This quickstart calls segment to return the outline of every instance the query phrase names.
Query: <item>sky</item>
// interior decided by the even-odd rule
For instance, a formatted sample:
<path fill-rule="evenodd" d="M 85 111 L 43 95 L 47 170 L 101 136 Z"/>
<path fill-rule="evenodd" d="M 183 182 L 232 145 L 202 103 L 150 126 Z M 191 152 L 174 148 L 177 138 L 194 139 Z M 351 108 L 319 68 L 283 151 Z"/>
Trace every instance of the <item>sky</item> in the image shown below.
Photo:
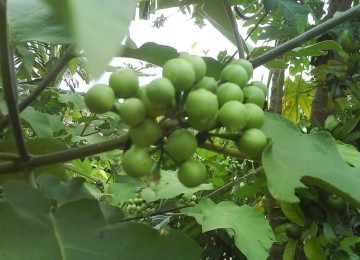
<path fill-rule="evenodd" d="M 171 8 L 158 11 L 151 15 L 151 20 L 141 20 L 137 19 L 131 23 L 129 29 L 130 37 L 138 47 L 147 42 L 155 42 L 159 44 L 170 46 L 174 48 L 179 52 L 185 52 L 196 55 L 212 57 L 216 59 L 219 52 L 226 50 L 228 55 L 232 55 L 236 51 L 236 47 L 209 23 L 205 19 L 205 26 L 201 28 L 195 24 L 189 13 L 185 15 L 177 8 Z M 141 71 L 153 76 L 140 77 L 140 85 L 144 85 L 156 78 L 161 76 L 161 68 L 154 68 Z M 142 66 L 140 62 L 134 59 L 116 58 L 109 64 L 116 66 L 123 66 L 125 62 L 132 64 L 136 67 Z M 262 80 L 267 77 L 267 71 L 260 67 L 255 70 L 253 80 Z M 167 18 L 163 27 L 159 28 L 153 27 L 153 21 L 162 14 Z M 105 72 L 97 82 L 107 84 L 110 74 Z M 85 91 L 90 87 L 80 83 L 79 91 Z M 244 38 L 245 32 L 240 32 Z"/>

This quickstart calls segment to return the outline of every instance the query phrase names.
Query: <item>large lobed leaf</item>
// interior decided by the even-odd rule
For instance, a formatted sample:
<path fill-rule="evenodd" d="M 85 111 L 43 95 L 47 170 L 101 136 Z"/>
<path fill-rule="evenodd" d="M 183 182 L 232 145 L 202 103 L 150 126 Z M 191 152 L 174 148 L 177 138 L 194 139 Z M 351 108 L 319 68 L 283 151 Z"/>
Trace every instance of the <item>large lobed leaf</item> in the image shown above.
<path fill-rule="evenodd" d="M 73 40 L 79 49 L 84 52 L 88 62 L 88 66 L 90 71 L 94 77 L 98 77 L 105 70 L 106 66 L 110 61 L 112 57 L 116 56 L 121 50 L 121 42 L 128 33 L 128 28 L 132 19 L 134 18 L 137 1 L 129 0 L 108 0 L 105 5 L 102 0 L 92 0 L 62 1 L 46 0 L 63 22 L 71 34 Z"/>
<path fill-rule="evenodd" d="M 12 44 L 17 44 L 21 42 L 32 41 L 38 41 L 56 44 L 66 44 L 72 42 L 68 32 L 53 13 L 50 7 L 45 4 L 43 0 L 8 0 L 7 4 Z"/>
<path fill-rule="evenodd" d="M 249 260 L 256 260 L 267 259 L 269 254 L 269 250 L 275 238 L 274 234 L 263 214 L 256 211 L 252 208 L 246 205 L 240 207 L 229 201 L 224 201 L 218 204 L 216 204 L 209 199 L 200 199 L 199 203 L 194 207 L 184 209 L 181 211 L 189 216 L 193 216 L 200 225 L 202 225 L 202 231 L 205 232 L 217 229 L 226 229 L 230 236 L 234 237 L 236 245 Z"/>
<path fill-rule="evenodd" d="M 299 198 L 295 194 L 295 188 L 306 188 L 306 184 L 314 184 L 330 191 L 342 197 L 357 207 L 360 207 L 360 169 L 351 167 L 341 158 L 334 141 L 330 134 L 326 132 L 321 132 L 310 134 L 302 134 L 293 123 L 285 117 L 274 114 L 267 113 L 265 123 L 262 129 L 268 137 L 272 139 L 271 143 L 265 149 L 262 156 L 262 160 L 267 177 L 268 187 L 273 197 L 279 200 L 291 203 L 299 202 Z"/>
<path fill-rule="evenodd" d="M 175 231 L 169 230 L 161 234 L 149 226 L 137 223 L 116 223 L 121 215 L 118 208 L 114 207 L 109 208 L 105 207 L 95 199 L 83 198 L 63 204 L 54 213 L 50 198 L 46 197 L 39 191 L 24 183 L 16 181 L 12 181 L 5 184 L 4 189 L 4 198 L 0 200 L 0 259 L 25 259 L 29 260 L 48 259 L 140 259 L 201 259 L 201 250 L 193 240 Z M 57 191 L 69 189 L 79 190 L 77 184 L 64 185 Z M 55 192 L 55 197 L 61 196 L 59 192 Z"/>

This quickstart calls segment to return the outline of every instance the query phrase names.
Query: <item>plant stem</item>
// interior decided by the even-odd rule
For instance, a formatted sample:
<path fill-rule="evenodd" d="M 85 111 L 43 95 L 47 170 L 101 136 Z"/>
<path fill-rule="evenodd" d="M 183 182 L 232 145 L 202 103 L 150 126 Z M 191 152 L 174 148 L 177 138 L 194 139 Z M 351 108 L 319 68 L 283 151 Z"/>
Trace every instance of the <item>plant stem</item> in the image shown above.
<path fill-rule="evenodd" d="M 88 122 L 86 122 L 82 131 L 80 134 L 80 136 L 83 136 L 86 130 L 89 126 L 96 116 L 96 114 L 93 114 L 93 115 Z"/>
<path fill-rule="evenodd" d="M 20 165 L 15 161 L 11 161 L 0 163 L 0 175 L 2 174 L 16 172 L 21 171 L 25 167 L 38 167 L 51 164 L 58 163 L 66 162 L 71 160 L 104 152 L 116 149 L 120 149 L 123 148 L 128 140 L 128 133 L 115 139 L 83 147 L 75 148 L 67 150 L 51 153 L 40 155 L 34 155 L 29 163 L 25 165 Z"/>
<path fill-rule="evenodd" d="M 87 178 L 96 183 L 97 181 L 98 183 L 99 179 L 84 172 L 80 170 L 72 165 L 66 164 L 63 165 L 65 169 L 69 170 L 85 177 L 86 178 Z"/>
<path fill-rule="evenodd" d="M 352 18 L 360 15 L 360 5 L 357 5 L 333 18 L 330 19 L 321 24 L 316 26 L 291 40 L 284 43 L 272 50 L 266 53 L 251 61 L 254 68 L 256 68 L 287 52 L 316 37 L 344 22 Z"/>
<path fill-rule="evenodd" d="M 22 111 L 32 103 L 49 84 L 55 80 L 59 73 L 70 60 L 75 57 L 72 46 L 71 48 L 70 46 L 66 51 L 64 55 L 60 58 L 53 68 L 49 73 L 41 82 L 35 90 L 25 99 L 19 104 L 19 109 L 20 113 Z M 0 129 L 3 129 L 10 121 L 10 117 L 12 116 L 7 115 L 1 120 L 0 121 Z"/>
<path fill-rule="evenodd" d="M 227 2 L 227 0 L 223 0 L 223 3 L 225 7 L 228 17 L 230 20 L 234 35 L 236 43 L 239 56 L 240 59 L 244 59 L 245 58 L 244 49 L 242 38 L 239 32 L 238 27 L 237 21 L 234 15 L 230 5 Z"/>
<path fill-rule="evenodd" d="M 252 175 L 257 173 L 262 170 L 263 170 L 263 166 L 261 166 L 254 171 L 250 172 L 245 175 L 235 179 L 221 187 L 216 190 L 205 196 L 205 198 L 209 198 L 213 196 L 221 191 L 227 190 L 230 186 L 231 187 L 238 182 Z"/>
<path fill-rule="evenodd" d="M 212 151 L 222 154 L 231 156 L 239 158 L 244 158 L 244 157 L 240 152 L 238 149 L 231 148 L 225 147 L 221 147 L 221 146 L 209 143 L 202 143 L 198 145 L 199 147 L 200 148 L 201 148 Z"/>
<path fill-rule="evenodd" d="M 1 75 L 2 77 L 4 94 L 10 117 L 10 121 L 12 125 L 14 135 L 18 151 L 22 162 L 28 162 L 31 158 L 25 143 L 22 129 L 21 124 L 17 102 L 18 98 L 17 87 L 17 79 L 16 79 L 13 55 L 13 51 L 9 43 L 6 1 L 2 0 L 0 3 L 0 36 L 1 34 L 0 43 L 0 53 Z"/>

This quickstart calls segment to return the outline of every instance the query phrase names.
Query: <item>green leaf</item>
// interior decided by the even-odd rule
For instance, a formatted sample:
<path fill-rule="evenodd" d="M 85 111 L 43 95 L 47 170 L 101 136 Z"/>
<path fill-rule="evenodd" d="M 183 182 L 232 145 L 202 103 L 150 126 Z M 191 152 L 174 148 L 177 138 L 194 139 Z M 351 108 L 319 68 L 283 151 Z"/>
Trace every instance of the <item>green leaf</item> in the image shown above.
<path fill-rule="evenodd" d="M 88 60 L 88 66 L 91 74 L 96 78 L 105 70 L 106 66 L 114 56 L 116 56 L 121 50 L 121 42 L 127 34 L 130 21 L 134 18 L 137 1 L 129 0 L 108 0 L 105 5 L 102 0 L 90 0 L 64 1 L 46 0 L 53 8 L 53 9 L 69 29 L 78 48 L 83 51 Z"/>
<path fill-rule="evenodd" d="M 307 17 L 311 10 L 310 9 L 307 5 L 301 4 L 293 1 L 283 0 L 264 0 L 264 6 L 268 12 L 272 11 L 276 8 L 278 8 L 282 16 L 296 31 L 296 32 L 300 33 L 304 31 L 307 23 Z"/>
<path fill-rule="evenodd" d="M 307 259 L 312 260 L 325 260 L 326 258 L 325 252 L 321 246 L 319 238 L 315 237 L 311 237 L 305 241 L 304 247 L 304 251 L 307 258 Z"/>
<path fill-rule="evenodd" d="M 179 53 L 172 47 L 167 46 L 158 44 L 153 42 L 148 42 L 137 48 L 131 48 L 127 46 L 122 46 L 123 50 L 121 54 L 121 57 L 133 58 L 145 61 L 161 67 L 162 67 L 167 60 L 178 57 Z M 206 63 L 207 68 L 206 75 L 209 76 L 215 77 L 216 79 L 219 78 L 221 71 L 224 67 L 221 63 L 210 57 L 203 57 Z"/>
<path fill-rule="evenodd" d="M 269 250 L 275 238 L 275 236 L 267 221 L 262 214 L 256 211 L 252 208 L 246 205 L 240 207 L 229 201 L 224 201 L 218 204 L 214 204 L 210 199 L 200 199 L 198 204 L 192 208 L 183 209 L 182 212 L 190 216 L 194 216 L 198 223 L 202 225 L 203 232 L 219 229 L 226 229 L 230 236 L 234 236 L 235 242 L 236 245 L 247 258 L 256 260 L 265 259 L 269 256 Z"/>
<path fill-rule="evenodd" d="M 295 203 L 299 202 L 299 198 L 295 194 L 295 188 L 306 188 L 305 184 L 314 184 L 330 191 L 334 193 L 358 207 L 360 207 L 360 169 L 351 167 L 345 163 L 339 154 L 333 139 L 329 133 L 325 132 L 321 132 L 310 134 L 302 134 L 293 123 L 284 117 L 266 112 L 266 118 L 265 123 L 262 129 L 268 138 L 273 140 L 265 149 L 262 156 L 262 160 L 267 178 L 269 191 L 276 199 L 290 203 Z"/>
<path fill-rule="evenodd" d="M 282 202 L 281 200 L 280 205 L 281 209 L 286 217 L 292 222 L 300 226 L 304 227 L 306 224 L 306 219 L 304 214 L 299 204 L 295 203 L 290 203 Z"/>
<path fill-rule="evenodd" d="M 84 97 L 78 94 L 71 92 L 66 92 L 68 93 L 60 94 L 59 93 L 58 100 L 61 103 L 67 104 L 65 103 L 70 103 L 74 105 L 74 109 L 78 110 L 85 109 L 86 107 L 84 100 Z"/>
<path fill-rule="evenodd" d="M 113 205 L 117 205 L 125 202 L 134 197 L 136 193 L 137 188 L 134 184 L 130 183 L 112 183 L 109 188 L 109 193 L 113 195 L 113 197 L 110 202 Z"/>
<path fill-rule="evenodd" d="M 31 127 L 34 131 L 38 137 L 43 138 L 53 137 L 53 130 L 51 125 L 48 119 L 47 114 L 37 111 L 32 107 L 27 107 L 26 109 L 22 111 L 20 115 L 21 119 L 27 122 Z"/>
<path fill-rule="evenodd" d="M 8 9 L 9 21 L 11 36 L 11 43 L 14 45 L 22 42 L 33 41 L 37 41 L 56 44 L 63 44 L 70 43 L 71 40 L 67 31 L 56 16 L 55 17 L 50 7 L 41 0 L 8 0 Z"/>
<path fill-rule="evenodd" d="M 294 240 L 292 239 L 288 241 L 285 247 L 285 249 L 283 255 L 283 260 L 293 260 L 295 256 L 298 240 Z"/>
<path fill-rule="evenodd" d="M 63 204 L 82 199 L 91 199 L 95 198 L 88 192 L 84 185 L 86 179 L 79 177 L 72 178 L 65 182 L 56 177 L 52 175 L 47 174 L 43 174 L 37 178 L 38 186 L 39 184 L 39 189 L 44 195 L 50 199 L 56 200 L 59 207 Z"/>
<path fill-rule="evenodd" d="M 351 249 L 355 244 L 360 243 L 360 237 L 350 236 L 352 237 L 345 237 L 340 243 L 340 248 L 342 249 L 350 255 L 353 255 L 354 253 Z"/>
<path fill-rule="evenodd" d="M 4 185 L 4 197 L 0 202 L 0 227 L 1 231 L 0 242 L 0 254 L 3 259 L 26 259 L 30 260 L 47 259 L 160 259 L 201 259 L 201 248 L 191 239 L 182 234 L 172 230 L 167 230 L 161 233 L 147 225 L 136 223 L 115 223 L 116 207 L 103 206 L 95 199 L 82 199 L 65 204 L 53 213 L 50 201 L 37 190 L 24 183 L 13 181 Z"/>
<path fill-rule="evenodd" d="M 200 186 L 193 188 L 189 188 L 185 186 L 179 181 L 177 176 L 177 172 L 173 171 L 161 171 L 161 177 L 158 184 L 154 185 L 154 186 L 143 189 L 141 193 L 142 197 L 148 202 L 155 201 L 161 199 L 169 199 L 181 194 L 189 195 L 201 190 L 213 190 L 213 184 L 201 184 Z"/>
<path fill-rule="evenodd" d="M 243 199 L 247 197 L 250 197 L 256 194 L 262 187 L 266 187 L 266 177 L 263 173 L 254 183 L 247 183 L 243 186 L 237 189 L 233 196 L 236 198 Z"/>
<path fill-rule="evenodd" d="M 48 154 L 49 153 L 65 150 L 69 148 L 61 141 L 55 139 L 39 138 L 37 139 L 26 140 L 26 145 L 30 153 L 34 155 Z M 35 168 L 34 171 L 35 175 L 38 176 L 44 173 L 48 173 L 56 176 L 62 180 L 66 180 L 67 177 L 63 165 L 60 163 L 56 164 L 52 164 Z M 13 141 L 2 141 L 0 144 L 0 152 L 7 153 L 13 153 L 17 154 L 18 152 L 16 143 Z M 18 180 L 25 180 L 24 173 L 20 172 L 16 173 L 2 173 L 0 176 L 0 185 L 6 181 L 15 179 Z"/>
<path fill-rule="evenodd" d="M 287 55 L 292 56 L 316 56 L 325 55 L 328 51 L 332 50 L 337 51 L 341 51 L 342 49 L 340 45 L 335 41 L 331 40 L 326 40 L 328 41 L 323 41 L 304 47 L 298 47 L 287 53 Z"/>
<path fill-rule="evenodd" d="M 226 8 L 223 1 L 205 0 L 201 12 L 213 26 L 231 42 L 236 46 L 236 42 L 235 37 L 233 31 L 231 22 L 226 10 Z"/>
<path fill-rule="evenodd" d="M 352 166 L 356 167 L 360 167 L 360 153 L 353 145 L 337 142 L 336 144 L 338 151 L 345 162 Z"/>

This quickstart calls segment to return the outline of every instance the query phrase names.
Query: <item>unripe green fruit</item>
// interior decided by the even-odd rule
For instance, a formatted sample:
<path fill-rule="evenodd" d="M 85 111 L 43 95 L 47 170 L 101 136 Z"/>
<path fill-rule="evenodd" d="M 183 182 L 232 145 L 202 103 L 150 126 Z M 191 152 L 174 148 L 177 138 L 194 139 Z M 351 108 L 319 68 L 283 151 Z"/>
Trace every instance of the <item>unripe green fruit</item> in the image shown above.
<path fill-rule="evenodd" d="M 190 92 L 187 98 L 185 105 L 185 110 L 188 117 L 188 121 L 190 126 L 200 131 L 213 129 L 216 126 L 218 113 L 218 103 L 217 96 L 211 92 L 204 89 L 200 89 Z"/>
<path fill-rule="evenodd" d="M 152 81 L 147 85 L 146 90 L 147 96 L 152 105 L 156 107 L 157 106 L 165 106 L 171 103 L 175 96 L 175 89 L 173 85 L 169 79 L 165 78 L 157 78 Z"/>
<path fill-rule="evenodd" d="M 153 167 L 154 163 L 151 157 L 145 150 L 135 146 L 132 146 L 129 150 L 124 153 L 122 159 L 122 166 L 124 170 L 129 176 L 134 177 L 141 177 L 146 175 L 150 173 Z"/>
<path fill-rule="evenodd" d="M 263 110 L 257 105 L 252 103 L 247 103 L 243 105 L 246 107 L 248 114 L 249 117 L 248 120 L 246 127 L 247 129 L 254 128 L 261 128 L 264 123 L 265 119 L 265 115 Z"/>
<path fill-rule="evenodd" d="M 97 114 L 105 113 L 111 110 L 116 100 L 115 97 L 114 92 L 108 85 L 102 84 L 98 84 L 89 88 L 89 89 L 85 95 L 84 98 L 85 103 L 89 110 L 93 113 L 99 113 Z"/>
<path fill-rule="evenodd" d="M 146 119 L 146 109 L 143 103 L 140 99 L 136 98 L 129 98 L 119 105 L 119 114 L 123 122 L 131 126 L 134 126 L 139 124 Z"/>
<path fill-rule="evenodd" d="M 165 63 L 163 67 L 162 76 L 169 79 L 171 81 L 175 88 L 177 92 L 188 90 L 191 88 L 195 81 L 195 77 L 196 77 L 194 69 L 192 64 L 184 59 L 179 58 L 176 58 L 169 60 Z"/>
<path fill-rule="evenodd" d="M 346 206 L 346 202 L 341 198 L 334 194 L 330 195 L 329 194 L 327 201 L 327 205 L 333 210 L 337 212 L 341 212 Z"/>
<path fill-rule="evenodd" d="M 261 89 L 263 92 L 265 96 L 265 98 L 268 94 L 268 90 L 267 85 L 260 81 L 252 81 L 250 85 L 253 86 L 255 86 Z"/>
<path fill-rule="evenodd" d="M 198 56 L 187 54 L 181 54 L 179 57 L 179 58 L 184 59 L 192 64 L 195 72 L 195 82 L 197 82 L 199 81 L 205 76 L 206 72 L 206 64 L 203 58 L 202 58 Z"/>
<path fill-rule="evenodd" d="M 165 147 L 165 149 L 169 154 L 172 158 L 174 158 L 177 162 L 181 162 L 189 159 L 195 153 L 197 146 L 197 141 L 195 137 L 190 133 L 184 129 L 178 129 L 171 133 L 167 140 Z"/>
<path fill-rule="evenodd" d="M 118 98 L 128 98 L 134 96 L 137 92 L 139 88 L 139 83 L 137 74 L 131 69 L 129 68 L 122 68 L 112 73 L 109 79 L 109 83 L 110 87 L 114 90 L 115 96 Z"/>
<path fill-rule="evenodd" d="M 248 77 L 249 80 L 253 75 L 253 68 L 252 63 L 245 59 L 237 59 L 239 60 L 234 60 L 229 64 L 235 64 L 240 65 L 246 70 Z"/>
<path fill-rule="evenodd" d="M 217 95 L 220 107 L 227 102 L 233 100 L 238 101 L 241 103 L 242 103 L 244 99 L 244 95 L 242 90 L 239 86 L 235 84 L 230 82 L 227 82 L 220 85 L 217 91 Z"/>
<path fill-rule="evenodd" d="M 139 147 L 143 148 L 154 144 L 161 138 L 162 134 L 162 132 L 160 127 L 154 120 L 150 119 L 145 119 L 143 122 L 138 125 L 131 127 L 130 126 L 129 133 L 130 137 L 133 143 Z"/>
<path fill-rule="evenodd" d="M 237 131 L 243 129 L 247 124 L 249 116 L 248 117 L 248 112 L 244 104 L 243 104 L 238 101 L 229 101 L 226 103 L 220 108 L 219 113 L 219 120 L 222 124 L 224 126 L 231 131 Z"/>
<path fill-rule="evenodd" d="M 138 91 L 137 96 L 143 103 L 146 109 L 146 113 L 148 117 L 155 118 L 159 116 L 164 115 L 168 112 L 168 110 L 167 106 L 154 106 L 150 101 L 148 98 L 146 91 L 147 86 L 146 86 L 144 87 L 143 87 Z"/>
<path fill-rule="evenodd" d="M 213 93 L 216 93 L 218 89 L 218 83 L 213 77 L 209 77 L 205 76 L 200 81 L 196 83 L 192 89 L 193 90 L 202 89 L 200 88 L 205 89 Z"/>
<path fill-rule="evenodd" d="M 244 154 L 245 157 L 249 159 L 259 159 L 263 151 L 267 144 L 267 139 L 265 135 L 262 131 L 258 129 L 253 128 L 244 131 L 241 137 L 238 141 L 238 148 L 241 153 Z"/>
<path fill-rule="evenodd" d="M 234 64 L 230 64 L 223 69 L 220 76 L 222 82 L 231 82 L 236 84 L 242 88 L 244 88 L 246 86 L 249 79 L 247 72 L 241 65 Z"/>
<path fill-rule="evenodd" d="M 190 188 L 199 186 L 201 184 L 205 182 L 207 177 L 207 173 L 206 168 L 204 164 L 198 161 L 193 159 L 189 159 L 181 164 L 178 170 L 178 178 L 181 183 L 185 186 Z"/>
<path fill-rule="evenodd" d="M 244 103 L 252 103 L 257 105 L 262 108 L 264 105 L 265 100 L 265 96 L 263 92 L 260 88 L 253 86 L 248 86 L 243 89 L 244 97 Z"/>

